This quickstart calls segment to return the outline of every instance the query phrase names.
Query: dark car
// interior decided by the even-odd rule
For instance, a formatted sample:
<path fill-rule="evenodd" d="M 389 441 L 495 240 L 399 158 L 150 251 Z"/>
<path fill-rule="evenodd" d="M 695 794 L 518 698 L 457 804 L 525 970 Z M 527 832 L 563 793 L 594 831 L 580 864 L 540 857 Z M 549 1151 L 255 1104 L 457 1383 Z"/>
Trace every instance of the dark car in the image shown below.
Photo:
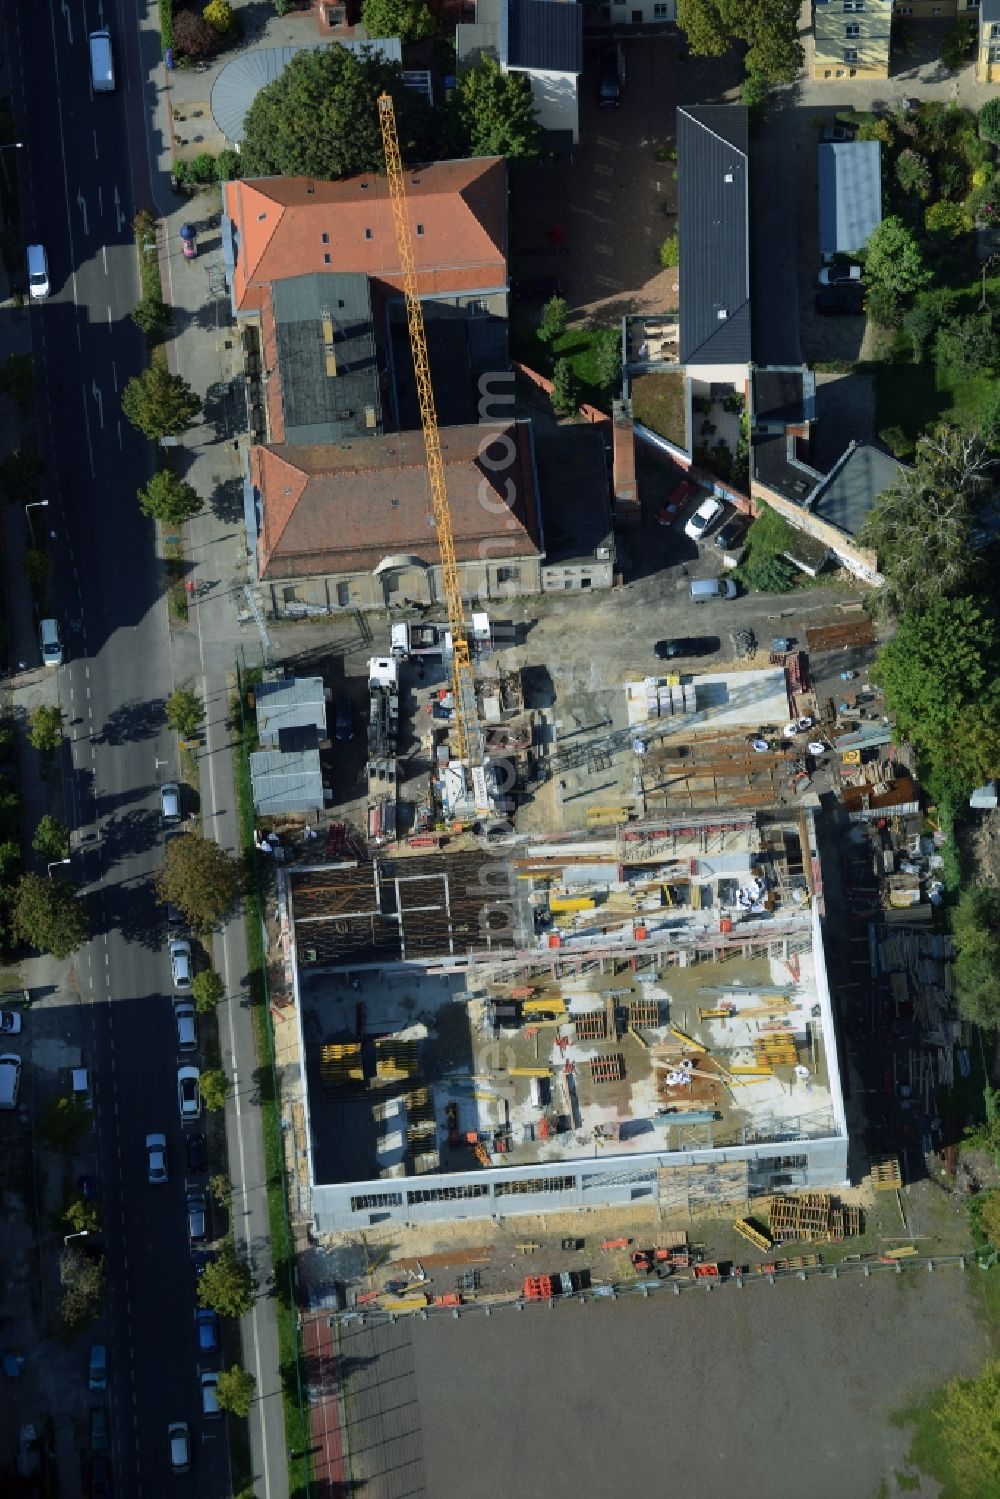
<path fill-rule="evenodd" d="M 847 143 L 855 140 L 855 127 L 838 123 L 823 127 L 820 138 L 822 143 Z"/>
<path fill-rule="evenodd" d="M 186 1136 L 186 1155 L 188 1170 L 194 1173 L 198 1173 L 207 1169 L 208 1161 L 208 1156 L 206 1138 L 203 1133 L 194 1133 Z"/>
<path fill-rule="evenodd" d="M 90 1491 L 91 1499 L 110 1499 L 113 1493 L 110 1461 L 106 1455 L 96 1455 L 91 1459 L 90 1468 Z"/>
<path fill-rule="evenodd" d="M 714 545 L 721 550 L 734 550 L 741 544 L 749 523 L 747 518 L 742 515 L 734 515 L 729 520 L 718 532 L 714 538 Z"/>
<path fill-rule="evenodd" d="M 622 92 L 622 63 L 620 46 L 616 43 L 606 43 L 601 49 L 599 64 L 599 108 L 616 108 L 620 105 Z"/>
<path fill-rule="evenodd" d="M 862 288 L 856 284 L 844 283 L 835 286 L 823 287 L 815 296 L 815 310 L 819 315 L 861 315 L 864 310 L 864 294 Z"/>
<path fill-rule="evenodd" d="M 335 738 L 339 741 L 347 741 L 353 737 L 353 722 L 350 704 L 346 697 L 338 696 L 334 703 L 334 730 Z"/>
<path fill-rule="evenodd" d="M 697 638 L 671 638 L 657 641 L 654 646 L 654 655 L 661 660 L 671 660 L 676 658 L 700 656 L 715 653 L 720 649 L 720 641 L 718 637 L 699 637 Z"/>

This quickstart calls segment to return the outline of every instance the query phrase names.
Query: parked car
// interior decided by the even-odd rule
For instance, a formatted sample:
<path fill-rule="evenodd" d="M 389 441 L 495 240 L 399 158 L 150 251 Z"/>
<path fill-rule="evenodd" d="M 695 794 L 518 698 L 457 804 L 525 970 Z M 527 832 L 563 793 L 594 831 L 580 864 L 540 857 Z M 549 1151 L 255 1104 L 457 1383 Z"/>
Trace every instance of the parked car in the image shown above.
<path fill-rule="evenodd" d="M 162 1133 L 150 1133 L 145 1138 L 147 1158 L 147 1176 L 150 1184 L 165 1184 L 168 1180 L 168 1161 L 166 1136 Z"/>
<path fill-rule="evenodd" d="M 29 298 L 39 300 L 48 297 L 50 290 L 49 270 L 46 251 L 42 244 L 29 244 L 26 251 Z"/>
<path fill-rule="evenodd" d="M 820 138 L 822 143 L 843 143 L 852 142 L 855 138 L 855 132 L 854 127 L 837 123 L 823 127 Z"/>
<path fill-rule="evenodd" d="M 353 736 L 353 720 L 350 704 L 346 696 L 338 696 L 334 703 L 334 734 L 336 741 L 349 741 Z"/>
<path fill-rule="evenodd" d="M 718 500 L 712 497 L 708 497 L 700 505 L 686 523 L 684 529 L 686 536 L 695 541 L 700 541 L 707 533 L 712 524 L 723 511 L 723 506 Z"/>
<path fill-rule="evenodd" d="M 730 551 L 736 550 L 741 544 L 749 525 L 748 518 L 739 514 L 735 514 L 722 526 L 714 538 L 714 544 L 719 550 Z"/>
<path fill-rule="evenodd" d="M 179 823 L 182 817 L 180 785 L 176 782 L 166 782 L 160 788 L 160 800 L 161 822 L 166 825 Z"/>
<path fill-rule="evenodd" d="M 197 1119 L 201 1115 L 200 1070 L 195 1066 L 178 1067 L 177 1080 L 179 1109 L 182 1120 Z"/>
<path fill-rule="evenodd" d="M 18 1054 L 3 1052 L 0 1056 L 0 1110 L 10 1111 L 17 1108 L 22 1062 Z"/>
<path fill-rule="evenodd" d="M 22 1018 L 19 1013 L 12 1011 L 0 1010 L 0 1034 L 20 1034 L 22 1027 Z"/>
<path fill-rule="evenodd" d="M 93 1457 L 90 1464 L 90 1499 L 112 1499 L 113 1493 L 110 1459 L 107 1455 L 101 1454 Z"/>
<path fill-rule="evenodd" d="M 598 101 L 600 109 L 617 108 L 621 102 L 624 70 L 621 46 L 613 41 L 602 45 L 599 61 L 599 92 Z"/>
<path fill-rule="evenodd" d="M 59 624 L 55 618 L 46 618 L 41 620 L 39 627 L 39 638 L 42 663 L 47 666 L 58 666 L 62 664 L 64 657 L 63 646 Z"/>
<path fill-rule="evenodd" d="M 176 939 L 170 942 L 169 948 L 173 986 L 177 990 L 185 992 L 190 991 L 193 979 L 192 960 L 192 951 L 190 942 L 184 939 Z"/>
<path fill-rule="evenodd" d="M 175 1422 L 167 1426 L 169 1464 L 171 1472 L 177 1474 L 187 1472 L 191 1465 L 191 1449 L 189 1428 L 186 1422 Z"/>
<path fill-rule="evenodd" d="M 187 1134 L 185 1138 L 187 1167 L 191 1173 L 200 1173 L 206 1170 L 208 1165 L 208 1157 L 206 1136 L 201 1132 Z"/>
<path fill-rule="evenodd" d="M 207 1201 L 205 1193 L 199 1190 L 187 1192 L 186 1197 L 187 1220 L 189 1244 L 193 1246 L 204 1242 L 207 1237 Z"/>
<path fill-rule="evenodd" d="M 713 654 L 720 649 L 719 637 L 682 638 L 669 638 L 657 641 L 654 646 L 654 653 L 657 659 L 664 660 Z"/>
<path fill-rule="evenodd" d="M 109 1449 L 109 1427 L 107 1410 L 103 1407 L 94 1407 L 90 1413 L 90 1449 L 93 1454 L 106 1453 Z"/>
<path fill-rule="evenodd" d="M 222 1410 L 218 1403 L 217 1392 L 219 1377 L 218 1373 L 214 1371 L 205 1371 L 200 1374 L 200 1384 L 202 1404 L 202 1415 L 205 1420 L 221 1418 Z"/>
<path fill-rule="evenodd" d="M 845 263 L 841 262 L 822 267 L 818 275 L 818 281 L 821 286 L 833 286 L 845 283 L 861 282 L 862 276 L 862 267 L 856 263 Z"/>
<path fill-rule="evenodd" d="M 677 484 L 667 500 L 657 513 L 655 519 L 661 525 L 671 525 L 683 507 L 696 491 L 697 487 L 691 479 L 683 479 Z"/>
<path fill-rule="evenodd" d="M 836 286 L 824 288 L 817 293 L 815 299 L 815 311 L 821 315 L 861 315 L 864 310 L 864 298 L 862 288 L 856 283 L 842 283 Z"/>
<path fill-rule="evenodd" d="M 199 1354 L 213 1354 L 218 1351 L 219 1341 L 218 1318 L 215 1312 L 207 1308 L 199 1308 L 195 1314 L 195 1321 Z"/>
<path fill-rule="evenodd" d="M 195 1006 L 189 1001 L 175 1001 L 174 1012 L 178 1052 L 189 1052 L 197 1049 L 198 1039 L 197 1020 Z"/>
<path fill-rule="evenodd" d="M 89 1390 L 94 1391 L 102 1391 L 108 1388 L 108 1362 L 106 1345 L 100 1344 L 91 1345 L 89 1361 Z"/>

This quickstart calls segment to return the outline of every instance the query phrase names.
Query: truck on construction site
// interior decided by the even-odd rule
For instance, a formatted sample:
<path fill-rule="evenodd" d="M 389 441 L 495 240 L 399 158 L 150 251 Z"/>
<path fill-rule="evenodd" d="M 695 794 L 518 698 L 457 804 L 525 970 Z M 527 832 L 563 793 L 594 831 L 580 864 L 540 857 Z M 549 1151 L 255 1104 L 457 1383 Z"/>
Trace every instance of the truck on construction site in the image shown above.
<path fill-rule="evenodd" d="M 368 842 L 378 846 L 395 840 L 397 805 L 397 759 L 399 715 L 398 661 L 393 657 L 372 657 L 369 662 L 369 697 L 367 774 L 368 790 Z"/>
<path fill-rule="evenodd" d="M 451 632 L 446 623 L 420 623 L 403 621 L 391 625 L 390 655 L 397 660 L 416 658 L 447 659 L 451 653 Z M 487 612 L 473 612 L 467 630 L 470 649 L 475 656 L 483 656 L 515 644 L 516 632 L 513 621 L 491 621 Z"/>

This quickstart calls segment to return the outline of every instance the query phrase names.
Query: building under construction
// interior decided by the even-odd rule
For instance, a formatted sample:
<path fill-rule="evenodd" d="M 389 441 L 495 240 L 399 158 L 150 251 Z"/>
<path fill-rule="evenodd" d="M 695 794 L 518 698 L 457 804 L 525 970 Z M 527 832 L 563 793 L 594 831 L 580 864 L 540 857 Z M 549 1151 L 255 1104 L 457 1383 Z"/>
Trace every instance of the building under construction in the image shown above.
<path fill-rule="evenodd" d="M 581 840 L 511 840 L 475 853 L 400 854 L 281 870 L 280 898 L 287 917 L 287 955 L 306 1074 L 305 1123 L 313 1217 L 321 1234 L 389 1219 L 411 1222 L 585 1208 L 648 1200 L 667 1210 L 738 1206 L 788 1187 L 831 1188 L 847 1180 L 847 1139 L 833 1016 L 824 960 L 822 884 L 811 809 L 776 817 L 745 810 L 628 825 Z"/>

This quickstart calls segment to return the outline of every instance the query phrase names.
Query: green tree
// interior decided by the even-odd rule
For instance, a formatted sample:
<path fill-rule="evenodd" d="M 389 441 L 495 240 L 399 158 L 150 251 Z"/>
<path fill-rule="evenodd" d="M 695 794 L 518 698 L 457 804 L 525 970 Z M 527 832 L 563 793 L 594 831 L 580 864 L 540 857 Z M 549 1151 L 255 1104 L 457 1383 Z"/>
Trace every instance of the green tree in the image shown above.
<path fill-rule="evenodd" d="M 793 587 L 796 569 L 788 559 L 775 553 L 759 553 L 752 551 L 747 559 L 736 571 L 741 582 L 750 590 L 779 594 L 789 592 Z"/>
<path fill-rule="evenodd" d="M 173 12 L 172 29 L 174 46 L 178 52 L 189 58 L 196 59 L 211 56 L 220 50 L 222 43 L 219 33 L 197 12 L 187 7 Z"/>
<path fill-rule="evenodd" d="M 202 510 L 203 502 L 191 485 L 180 479 L 167 469 L 156 471 L 149 481 L 145 489 L 139 491 L 137 496 L 141 512 L 169 526 L 180 526 Z"/>
<path fill-rule="evenodd" d="M 62 1213 L 62 1222 L 68 1232 L 94 1234 L 100 1230 L 100 1211 L 97 1204 L 77 1194 L 69 1199 Z"/>
<path fill-rule="evenodd" d="M 331 179 L 362 172 L 384 172 L 384 156 L 377 107 L 377 96 L 387 91 L 394 100 L 398 135 L 404 160 L 432 156 L 427 103 L 403 85 L 401 67 L 383 62 L 367 49 L 358 57 L 344 47 L 332 46 L 298 53 L 275 81 L 259 91 L 245 117 L 241 156 L 245 176 L 300 175 Z"/>
<path fill-rule="evenodd" d="M 8 503 L 22 506 L 37 502 L 42 496 L 41 480 L 45 472 L 45 465 L 40 456 L 36 443 L 31 439 L 25 439 L 23 443 L 0 459 L 0 487 Z"/>
<path fill-rule="evenodd" d="M 994 1190 L 982 1194 L 980 1201 L 981 1205 L 978 1215 L 979 1226 L 987 1240 L 993 1248 L 1000 1250 L 1000 1191 Z"/>
<path fill-rule="evenodd" d="M 910 147 L 900 153 L 896 162 L 896 178 L 903 191 L 915 195 L 922 200 L 929 197 L 932 185 L 932 172 L 926 158 Z"/>
<path fill-rule="evenodd" d="M 165 713 L 168 724 L 183 738 L 190 738 L 197 732 L 205 717 L 205 707 L 200 697 L 192 689 L 178 688 L 171 693 L 166 702 Z"/>
<path fill-rule="evenodd" d="M 231 1244 L 227 1244 L 220 1255 L 206 1266 L 199 1279 L 197 1290 L 199 1304 L 215 1311 L 222 1316 L 241 1317 L 252 1309 L 255 1297 L 252 1274 L 245 1262 L 238 1258 Z"/>
<path fill-rule="evenodd" d="M 225 1173 L 218 1173 L 211 1176 L 209 1183 L 209 1188 L 217 1203 L 227 1211 L 231 1208 L 233 1192 L 231 1180 Z"/>
<path fill-rule="evenodd" d="M 242 893 L 244 878 L 243 864 L 214 842 L 194 832 L 187 832 L 181 837 L 172 838 L 166 846 L 164 860 L 157 878 L 157 885 L 161 902 L 177 905 L 196 932 L 210 931 Z"/>
<path fill-rule="evenodd" d="M 964 204 L 951 202 L 944 198 L 926 207 L 924 214 L 924 225 L 927 233 L 945 239 L 953 239 L 970 232 L 974 226 L 973 219 Z"/>
<path fill-rule="evenodd" d="M 42 858 L 49 862 L 68 857 L 70 849 L 70 829 L 61 821 L 50 814 L 44 814 L 36 827 L 32 842 L 33 849 Z"/>
<path fill-rule="evenodd" d="M 32 355 L 25 353 L 13 353 L 0 363 L 0 394 L 5 395 L 14 401 L 21 415 L 28 415 L 33 408 L 35 393 L 35 375 Z"/>
<path fill-rule="evenodd" d="M 902 297 L 918 291 L 933 279 L 933 274 L 925 265 L 923 255 L 913 234 L 897 216 L 889 216 L 881 221 L 869 239 L 865 261 L 865 275 L 869 288 L 879 287 L 892 288 Z"/>
<path fill-rule="evenodd" d="M 964 888 L 953 913 L 952 923 L 957 953 L 954 969 L 956 993 L 961 1012 L 966 1019 L 986 1029 L 994 1030 L 1000 1027 L 1000 886 L 977 884 Z"/>
<path fill-rule="evenodd" d="M 543 306 L 538 331 L 538 338 L 551 344 L 565 332 L 568 319 L 568 307 L 565 299 L 554 294 Z"/>
<path fill-rule="evenodd" d="M 424 0 L 364 0 L 362 8 L 362 21 L 370 38 L 398 37 L 404 44 L 418 41 L 431 35 L 437 29 L 434 17 Z"/>
<path fill-rule="evenodd" d="M 485 53 L 476 66 L 462 71 L 448 104 L 448 128 L 452 151 L 463 156 L 486 156 L 493 155 L 534 160 L 539 154 L 541 135 L 529 81 L 525 74 L 518 72 L 503 73 L 498 63 Z"/>
<path fill-rule="evenodd" d="M 201 1014 L 212 1013 L 224 997 L 225 990 L 222 978 L 217 972 L 211 969 L 205 969 L 196 974 L 192 983 L 192 994 L 197 1012 Z"/>
<path fill-rule="evenodd" d="M 990 389 L 979 410 L 974 425 L 976 433 L 986 450 L 993 456 L 1000 456 L 1000 387 L 991 382 Z"/>
<path fill-rule="evenodd" d="M 720 57 L 739 41 L 747 46 L 744 62 L 746 74 L 754 79 L 773 83 L 794 81 L 803 61 L 803 50 L 797 39 L 799 9 L 794 0 L 677 0 L 677 23 L 685 33 L 692 53 Z"/>
<path fill-rule="evenodd" d="M 201 402 L 181 376 L 170 373 L 162 361 L 156 360 L 129 381 L 121 394 L 122 409 L 128 420 L 151 441 L 157 441 L 163 437 L 181 435 L 193 425 L 201 410 Z"/>
<path fill-rule="evenodd" d="M 876 283 L 867 288 L 865 296 L 865 310 L 871 320 L 882 328 L 891 329 L 898 326 L 903 316 L 903 301 L 896 288 L 892 284 Z"/>
<path fill-rule="evenodd" d="M 554 411 L 560 416 L 570 416 L 578 410 L 580 399 L 580 390 L 579 383 L 569 359 L 562 358 L 555 361 L 553 376 L 553 386 L 551 400 Z"/>
<path fill-rule="evenodd" d="M 199 1086 L 201 1095 L 205 1108 L 210 1112 L 219 1112 L 224 1108 L 229 1089 L 229 1083 L 222 1069 L 210 1069 L 201 1071 Z"/>
<path fill-rule="evenodd" d="M 15 888 L 11 912 L 11 926 L 16 937 L 33 948 L 49 952 L 58 959 L 66 958 L 81 945 L 87 936 L 88 918 L 86 907 L 67 881 L 57 878 L 50 879 L 31 872 L 22 875 Z"/>
<path fill-rule="evenodd" d="M 995 1359 L 987 1362 L 976 1377 L 951 1379 L 945 1386 L 942 1397 L 934 1404 L 933 1417 L 937 1442 L 928 1445 L 935 1458 L 939 1452 L 947 1467 L 932 1475 L 947 1483 L 948 1494 L 960 1494 L 968 1499 L 984 1499 L 1000 1490 L 1000 1361 Z"/>
<path fill-rule="evenodd" d="M 919 610 L 910 609 L 901 616 L 895 637 L 881 648 L 872 671 L 872 679 L 883 688 L 888 710 L 899 736 L 908 739 L 916 749 L 933 794 L 957 798 L 1000 773 L 1000 645 L 995 624 L 970 597 L 938 598 Z M 925 555 L 933 556 L 932 548 L 925 545 Z"/>
<path fill-rule="evenodd" d="M 27 580 L 33 596 L 38 601 L 44 599 L 52 568 L 51 558 L 42 548 L 30 547 L 24 550 L 21 561 L 21 569 Z"/>
<path fill-rule="evenodd" d="M 29 716 L 29 743 L 42 754 L 52 754 L 60 748 L 63 738 L 63 712 L 58 706 L 42 704 L 35 708 Z"/>
<path fill-rule="evenodd" d="M 104 1288 L 105 1258 L 94 1259 L 83 1254 L 73 1246 L 65 1246 L 60 1257 L 60 1281 L 62 1289 L 59 1311 L 67 1331 L 77 1331 L 95 1320 L 100 1311 Z"/>
<path fill-rule="evenodd" d="M 233 10 L 228 0 L 209 0 L 202 12 L 203 19 L 220 35 L 227 35 L 232 30 L 234 15 Z"/>
<path fill-rule="evenodd" d="M 598 381 L 604 390 L 613 392 L 620 386 L 622 370 L 622 360 L 621 339 L 617 330 L 611 329 L 601 334 L 595 350 L 595 362 Z"/>
<path fill-rule="evenodd" d="M 14 839 L 6 839 L 0 842 L 0 882 L 6 883 L 18 872 L 21 862 L 21 850 L 19 842 Z"/>
<path fill-rule="evenodd" d="M 859 545 L 874 552 L 885 583 L 871 598 L 871 607 L 882 615 L 919 611 L 940 597 L 971 591 L 982 576 L 985 560 L 982 550 L 972 544 L 981 506 L 991 487 L 991 460 L 977 437 L 951 427 L 941 427 L 919 438 L 912 467 L 904 471 L 879 496 L 858 532 Z"/>
<path fill-rule="evenodd" d="M 912 344 L 914 361 L 918 363 L 923 362 L 927 346 L 937 331 L 949 317 L 954 303 L 953 293 L 941 287 L 918 294 L 903 320 L 903 327 Z"/>
<path fill-rule="evenodd" d="M 155 296 L 145 296 L 137 303 L 130 315 L 133 321 L 147 337 L 162 333 L 170 324 L 173 316 L 171 308 L 160 298 Z"/>
<path fill-rule="evenodd" d="M 976 374 L 992 369 L 997 360 L 991 313 L 985 312 L 958 317 L 940 327 L 936 336 L 936 351 L 939 363 L 961 374 Z"/>
<path fill-rule="evenodd" d="M 217 1400 L 220 1407 L 241 1418 L 246 1418 L 256 1393 L 256 1381 L 253 1375 L 237 1364 L 228 1369 L 220 1372 L 217 1389 Z"/>
<path fill-rule="evenodd" d="M 679 236 L 677 231 L 662 242 L 659 251 L 659 258 L 661 266 L 665 269 L 673 268 L 679 266 Z"/>
<path fill-rule="evenodd" d="M 954 71 L 958 70 L 965 62 L 975 41 L 979 18 L 964 17 L 955 21 L 942 38 L 939 53 L 941 62 L 945 68 Z"/>
<path fill-rule="evenodd" d="M 977 120 L 977 127 L 980 138 L 996 146 L 1000 146 L 1000 97 L 994 96 L 986 101 L 978 111 Z"/>
<path fill-rule="evenodd" d="M 92 1114 L 79 1099 L 66 1095 L 51 1098 L 43 1110 L 39 1132 L 42 1143 L 52 1150 L 65 1154 L 71 1154 L 92 1126 Z"/>

